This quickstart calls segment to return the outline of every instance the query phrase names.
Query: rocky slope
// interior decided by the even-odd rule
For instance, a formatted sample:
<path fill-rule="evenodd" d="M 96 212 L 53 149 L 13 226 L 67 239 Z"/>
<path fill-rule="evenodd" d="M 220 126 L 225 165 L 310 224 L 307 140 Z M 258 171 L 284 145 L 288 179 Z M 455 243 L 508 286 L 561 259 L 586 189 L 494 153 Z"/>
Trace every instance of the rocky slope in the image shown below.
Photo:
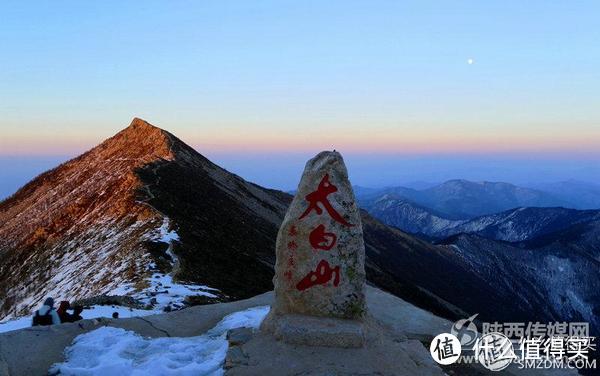
<path fill-rule="evenodd" d="M 523 241 L 518 243 L 519 247 L 524 248 L 551 250 L 560 250 L 566 254 L 579 254 L 584 255 L 600 263 L 600 219 L 597 214 L 593 219 L 576 222 L 571 225 L 553 232 L 546 233 L 537 237 Z"/>
<path fill-rule="evenodd" d="M 129 289 L 142 289 L 151 285 L 149 278 L 153 272 L 168 273 L 174 265 L 178 279 L 215 286 L 230 298 L 254 295 L 269 289 L 274 235 L 290 198 L 282 194 L 255 186 L 213 164 L 174 136 L 139 119 L 134 119 L 130 126 L 88 152 L 38 177 L 0 205 L 0 318 L 28 314 L 47 295 L 57 298 L 77 299 Z M 170 237 L 179 241 L 165 241 L 164 236 L 174 229 L 178 231 Z"/>
<path fill-rule="evenodd" d="M 492 239 L 513 242 L 525 241 L 566 229 L 577 224 L 593 221 L 600 220 L 600 210 L 580 210 L 561 208 L 544 208 L 530 207 L 528 208 L 518 208 L 495 214 L 479 217 L 433 234 L 437 237 L 444 237 L 460 233 L 475 233 L 481 236 Z"/>
<path fill-rule="evenodd" d="M 455 266 L 459 265 L 468 270 L 476 271 L 477 285 L 489 296 L 477 298 L 471 286 L 454 286 L 462 297 L 457 304 L 472 312 L 481 312 L 488 317 L 492 316 L 501 321 L 556 321 L 589 322 L 593 333 L 600 332 L 600 262 L 575 247 L 563 247 L 553 243 L 540 248 L 525 248 L 520 244 L 511 244 L 484 238 L 473 234 L 459 234 L 443 241 L 441 246 L 447 249 L 448 262 Z"/>

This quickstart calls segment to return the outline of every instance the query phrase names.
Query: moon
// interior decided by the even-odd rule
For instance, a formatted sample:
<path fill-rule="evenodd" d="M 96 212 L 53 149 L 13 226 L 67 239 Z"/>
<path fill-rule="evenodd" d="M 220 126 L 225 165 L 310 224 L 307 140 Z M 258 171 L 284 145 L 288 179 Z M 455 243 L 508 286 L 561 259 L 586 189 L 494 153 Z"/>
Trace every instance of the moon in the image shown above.
<path fill-rule="evenodd" d="M 474 63 L 474 59 L 470 58 L 467 60 L 467 62 L 470 66 L 471 65 Z"/>

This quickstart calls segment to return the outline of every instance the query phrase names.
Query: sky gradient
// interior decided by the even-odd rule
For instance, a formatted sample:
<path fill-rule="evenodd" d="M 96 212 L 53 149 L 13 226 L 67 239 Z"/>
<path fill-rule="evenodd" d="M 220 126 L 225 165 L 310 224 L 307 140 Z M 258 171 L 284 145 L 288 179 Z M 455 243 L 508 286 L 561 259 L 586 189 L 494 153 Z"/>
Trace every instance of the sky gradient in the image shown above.
<path fill-rule="evenodd" d="M 480 160 L 504 160 L 503 170 L 520 161 L 540 161 L 532 170 L 551 169 L 552 164 L 593 166 L 600 158 L 600 34 L 598 1 L 559 2 L 539 1 L 227 1 L 178 1 L 26 2 L 8 1 L 0 4 L 0 156 L 15 163 L 34 157 L 47 159 L 77 155 L 125 127 L 136 115 L 177 135 L 203 153 L 234 164 L 246 154 L 269 162 L 288 154 L 309 156 L 323 149 L 336 149 L 353 156 L 369 155 L 371 169 L 392 160 L 457 161 L 454 176 Z M 571 167 L 560 170 L 559 178 L 574 178 Z M 255 167 L 240 161 L 241 172 Z M 435 175 L 420 179 L 442 181 Z M 267 180 L 268 176 L 259 175 L 255 180 Z"/>

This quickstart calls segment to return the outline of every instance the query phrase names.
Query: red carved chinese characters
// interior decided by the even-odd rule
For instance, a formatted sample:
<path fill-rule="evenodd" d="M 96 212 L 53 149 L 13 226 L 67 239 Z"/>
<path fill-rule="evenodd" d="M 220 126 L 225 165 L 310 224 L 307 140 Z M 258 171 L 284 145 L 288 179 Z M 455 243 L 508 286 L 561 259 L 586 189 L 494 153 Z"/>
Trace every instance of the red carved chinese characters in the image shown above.
<path fill-rule="evenodd" d="M 314 210 L 317 215 L 321 215 L 324 208 L 331 218 L 344 226 L 350 227 L 354 225 L 345 220 L 343 216 L 336 211 L 328 200 L 328 195 L 338 191 L 338 188 L 329 181 L 329 176 L 327 173 L 321 180 L 316 190 L 306 195 L 305 198 L 309 203 L 307 208 L 299 218 L 300 221 Z M 336 287 L 340 284 L 340 266 L 331 267 L 327 260 L 322 259 L 317 265 L 315 270 L 310 272 L 301 280 L 297 283 L 296 287 L 299 291 L 303 291 L 316 285 L 324 285 L 333 279 L 333 286 Z M 311 231 L 308 237 L 309 242 L 314 251 L 322 250 L 329 251 L 337 244 L 338 236 L 332 232 L 327 232 L 324 224 L 320 224 Z M 295 225 L 289 230 L 289 235 L 296 236 Z"/>
<path fill-rule="evenodd" d="M 312 247 L 316 249 L 329 250 L 335 246 L 337 240 L 337 236 L 333 233 L 325 232 L 325 225 L 321 224 L 313 230 L 312 230 L 309 236 L 309 241 Z"/>
<path fill-rule="evenodd" d="M 329 176 L 327 173 L 322 179 L 316 191 L 308 194 L 305 198 L 309 203 L 309 205 L 305 212 L 301 215 L 299 219 L 303 219 L 305 217 L 314 209 L 318 215 L 321 215 L 323 211 L 319 204 L 320 203 L 334 220 L 348 227 L 355 226 L 345 220 L 332 206 L 326 197 L 332 193 L 337 192 L 337 187 L 329 182 Z"/>
<path fill-rule="evenodd" d="M 331 268 L 329 264 L 326 260 L 321 260 L 317 266 L 316 270 L 310 272 L 297 284 L 296 288 L 301 291 L 305 290 L 316 285 L 321 285 L 326 283 L 330 281 L 335 273 L 335 277 L 333 281 L 333 285 L 337 287 L 339 283 L 340 278 L 339 273 L 341 268 L 338 266 Z"/>

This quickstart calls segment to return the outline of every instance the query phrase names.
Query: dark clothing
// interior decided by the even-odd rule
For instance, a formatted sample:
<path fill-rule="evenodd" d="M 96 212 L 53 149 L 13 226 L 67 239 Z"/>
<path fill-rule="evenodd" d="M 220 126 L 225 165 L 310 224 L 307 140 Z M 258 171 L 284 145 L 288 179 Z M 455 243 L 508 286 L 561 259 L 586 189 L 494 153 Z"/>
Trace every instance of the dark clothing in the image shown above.
<path fill-rule="evenodd" d="M 75 322 L 83 319 L 80 314 L 83 310 L 80 306 L 76 306 L 73 315 L 67 312 L 71 307 L 69 301 L 62 301 L 57 312 L 59 316 L 62 323 Z"/>
<path fill-rule="evenodd" d="M 81 320 L 83 320 L 83 317 L 81 315 L 77 314 L 70 315 L 71 317 L 70 316 L 71 321 L 69 322 L 75 322 Z"/>
<path fill-rule="evenodd" d="M 62 323 L 66 323 L 75 322 L 83 319 L 81 315 L 71 314 L 64 312 L 63 314 L 59 314 L 59 315 L 61 322 Z"/>
<path fill-rule="evenodd" d="M 32 324 L 33 326 L 48 325 L 60 324 L 61 322 L 59 317 L 56 311 L 50 306 L 44 304 L 40 309 L 36 311 L 34 315 Z"/>
<path fill-rule="evenodd" d="M 59 313 L 59 316 L 61 323 L 65 323 L 72 322 L 71 319 L 71 315 L 69 313 L 65 312 L 61 313 Z"/>
<path fill-rule="evenodd" d="M 39 311 L 36 311 L 33 320 L 32 326 L 43 326 L 52 325 L 52 318 L 51 311 L 48 311 L 46 314 L 42 315 L 39 314 Z"/>
<path fill-rule="evenodd" d="M 67 301 L 62 301 L 59 306 L 57 312 L 59 316 L 61 323 L 73 322 L 73 315 L 69 314 L 66 310 L 70 309 L 70 303 Z"/>
<path fill-rule="evenodd" d="M 74 307 L 74 311 L 72 315 L 71 316 L 72 321 L 70 322 L 75 322 L 83 319 L 82 315 L 81 317 L 82 310 L 83 312 L 83 307 L 78 305 Z"/>

